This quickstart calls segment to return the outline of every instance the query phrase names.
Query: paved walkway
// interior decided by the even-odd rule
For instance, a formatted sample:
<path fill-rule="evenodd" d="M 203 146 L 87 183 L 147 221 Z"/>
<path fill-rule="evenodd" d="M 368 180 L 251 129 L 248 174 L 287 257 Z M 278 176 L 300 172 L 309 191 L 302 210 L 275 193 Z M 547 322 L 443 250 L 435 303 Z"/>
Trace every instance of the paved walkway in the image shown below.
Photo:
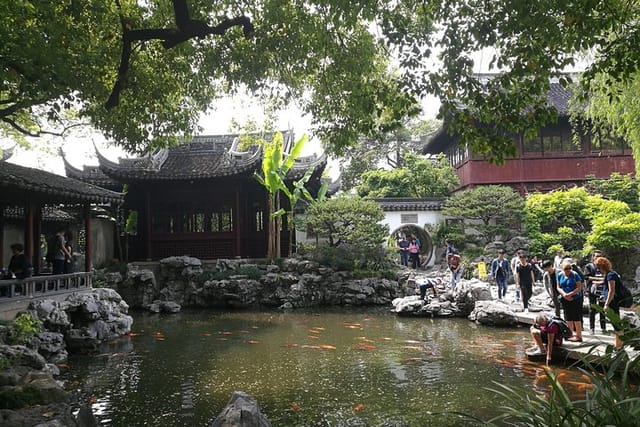
<path fill-rule="evenodd" d="M 583 339 L 582 343 L 564 341 L 561 349 L 565 358 L 569 360 L 589 360 L 595 362 L 599 361 L 605 353 L 607 345 L 614 345 L 615 338 L 611 324 L 607 323 L 605 332 L 600 331 L 599 322 L 596 330 L 598 333 L 591 335 L 589 329 L 590 324 L 588 315 L 585 315 L 583 319 L 584 330 L 582 335 Z M 531 325 L 535 323 L 535 318 L 541 311 L 529 312 L 524 312 L 522 302 L 515 299 L 515 285 L 511 284 L 508 288 L 507 294 L 504 299 L 515 314 L 519 323 Z M 443 284 L 448 290 L 448 277 L 445 271 L 443 276 L 433 272 L 418 271 L 414 271 L 414 278 L 419 281 L 423 277 L 443 277 Z M 493 283 L 491 286 L 492 297 L 497 300 L 497 286 Z M 549 313 L 553 313 L 552 307 L 544 307 L 542 311 Z M 596 317 L 597 322 L 600 317 Z"/>

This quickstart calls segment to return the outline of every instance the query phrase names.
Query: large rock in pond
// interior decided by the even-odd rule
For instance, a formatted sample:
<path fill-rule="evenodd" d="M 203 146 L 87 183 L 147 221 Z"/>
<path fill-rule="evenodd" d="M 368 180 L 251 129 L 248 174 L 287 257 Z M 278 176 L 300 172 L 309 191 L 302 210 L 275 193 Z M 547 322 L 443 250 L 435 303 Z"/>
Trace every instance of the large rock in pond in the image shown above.
<path fill-rule="evenodd" d="M 511 309 L 509 305 L 501 301 L 477 301 L 474 310 L 469 314 L 468 319 L 485 325 L 496 326 L 512 326 L 517 324 L 518 322 L 516 315 Z"/>
<path fill-rule="evenodd" d="M 210 427 L 271 427 L 271 424 L 264 414 L 261 412 L 256 399 L 249 395 L 240 391 L 235 391 L 226 406 L 210 425 Z"/>

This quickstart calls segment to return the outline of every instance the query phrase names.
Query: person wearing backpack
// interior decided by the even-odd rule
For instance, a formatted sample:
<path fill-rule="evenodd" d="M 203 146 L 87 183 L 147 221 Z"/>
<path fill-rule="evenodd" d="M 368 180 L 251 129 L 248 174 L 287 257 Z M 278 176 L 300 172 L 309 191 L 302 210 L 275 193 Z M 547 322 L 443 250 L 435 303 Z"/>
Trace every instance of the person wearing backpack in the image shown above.
<path fill-rule="evenodd" d="M 564 260 L 561 265 L 562 270 L 557 276 L 557 289 L 562 298 L 562 304 L 565 318 L 570 328 L 574 331 L 575 335 L 567 340 L 574 342 L 582 342 L 582 314 L 583 296 L 582 291 L 583 285 L 581 276 L 573 270 L 571 261 Z"/>
<path fill-rule="evenodd" d="M 527 350 L 527 354 L 532 356 L 537 355 L 546 355 L 546 364 L 548 365 L 551 360 L 554 347 L 562 345 L 563 339 L 559 322 L 551 316 L 547 314 L 541 314 L 536 316 L 535 323 L 531 326 L 530 331 L 532 337 L 538 348 L 534 348 Z"/>
<path fill-rule="evenodd" d="M 606 318 L 605 313 L 597 309 L 598 306 L 603 308 L 604 304 L 603 292 L 604 284 L 604 277 L 600 271 L 595 265 L 596 258 L 604 256 L 601 250 L 594 250 L 590 261 L 585 266 L 584 284 L 586 288 L 585 290 L 589 300 L 589 324 L 591 335 L 595 335 L 596 315 L 599 315 L 599 323 L 603 334 L 606 332 Z"/>
<path fill-rule="evenodd" d="M 594 263 L 597 268 L 604 276 L 604 281 L 605 285 L 603 288 L 604 307 L 605 312 L 610 307 L 619 317 L 620 313 L 620 295 L 624 286 L 618 273 L 612 270 L 612 264 L 606 257 L 597 257 Z M 614 324 L 615 340 L 615 348 L 622 348 L 622 343 L 621 336 L 623 332 L 619 327 Z"/>

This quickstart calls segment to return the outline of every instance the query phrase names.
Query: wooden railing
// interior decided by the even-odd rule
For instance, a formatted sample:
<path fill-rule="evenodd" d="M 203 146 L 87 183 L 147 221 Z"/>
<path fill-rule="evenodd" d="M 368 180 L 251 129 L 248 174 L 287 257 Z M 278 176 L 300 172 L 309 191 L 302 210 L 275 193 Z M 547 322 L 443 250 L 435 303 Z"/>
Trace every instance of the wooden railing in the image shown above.
<path fill-rule="evenodd" d="M 0 280 L 0 303 L 18 299 L 40 297 L 76 292 L 76 291 L 90 289 L 92 286 L 92 273 L 83 272 L 58 275 L 49 275 L 35 276 L 24 279 L 18 279 Z"/>

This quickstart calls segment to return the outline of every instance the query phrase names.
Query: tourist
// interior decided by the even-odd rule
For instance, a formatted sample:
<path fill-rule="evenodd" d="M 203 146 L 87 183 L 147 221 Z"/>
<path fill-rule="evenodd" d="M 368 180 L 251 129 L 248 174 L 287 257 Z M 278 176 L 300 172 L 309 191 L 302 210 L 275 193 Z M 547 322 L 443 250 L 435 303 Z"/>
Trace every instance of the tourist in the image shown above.
<path fill-rule="evenodd" d="M 409 258 L 411 262 L 411 266 L 413 269 L 417 269 L 420 263 L 419 262 L 419 243 L 416 241 L 415 236 L 412 235 L 409 241 L 408 251 L 409 255 Z"/>
<path fill-rule="evenodd" d="M 551 362 L 554 347 L 561 345 L 563 340 L 559 325 L 551 319 L 553 318 L 546 314 L 541 314 L 536 317 L 534 325 L 531 326 L 530 331 L 532 337 L 537 346 L 536 351 L 527 353 L 530 355 L 546 355 L 546 362 L 547 366 Z"/>
<path fill-rule="evenodd" d="M 541 262 L 535 254 L 530 260 L 530 264 L 531 264 L 533 268 L 535 281 L 542 281 L 542 278 L 544 274 L 544 270 L 541 267 Z"/>
<path fill-rule="evenodd" d="M 498 252 L 498 257 L 492 260 L 491 267 L 491 275 L 494 279 L 498 288 L 498 299 L 501 299 L 506 296 L 508 285 L 508 281 L 510 269 L 509 263 L 505 256 L 505 250 L 501 248 Z"/>
<path fill-rule="evenodd" d="M 440 286 L 443 280 L 439 278 L 423 278 L 416 282 L 419 288 L 420 296 L 421 301 L 426 299 L 426 294 L 428 289 L 432 289 L 433 295 L 435 297 L 437 297 L 437 286 Z"/>
<path fill-rule="evenodd" d="M 448 262 L 448 266 L 451 273 L 450 287 L 454 291 L 456 287 L 462 276 L 463 270 L 461 259 L 460 255 L 458 253 L 454 253 L 449 256 Z"/>
<path fill-rule="evenodd" d="M 557 270 L 553 266 L 553 262 L 550 260 L 545 260 L 542 264 L 542 268 L 544 271 L 543 278 L 543 282 L 544 286 L 549 298 L 551 298 L 554 309 L 554 312 L 557 317 L 560 317 L 560 312 L 561 304 L 559 300 L 560 293 L 559 295 L 557 288 Z"/>
<path fill-rule="evenodd" d="M 52 262 L 52 274 L 63 274 L 65 269 L 65 264 L 68 257 L 70 259 L 71 255 L 69 255 L 65 246 L 65 241 L 64 234 L 65 230 L 62 228 L 57 229 L 55 236 L 52 239 L 50 246 Z"/>
<path fill-rule="evenodd" d="M 606 317 L 604 312 L 598 310 L 597 307 L 604 307 L 603 289 L 604 287 L 604 277 L 597 267 L 595 265 L 596 258 L 603 256 L 602 251 L 594 249 L 590 262 L 585 265 L 585 273 L 584 277 L 585 285 L 585 292 L 587 293 L 589 301 L 589 324 L 591 336 L 595 334 L 595 319 L 597 314 L 599 317 L 599 321 L 602 333 L 606 333 Z"/>
<path fill-rule="evenodd" d="M 405 235 L 403 234 L 397 242 L 397 245 L 399 249 L 400 259 L 400 264 L 404 266 L 408 266 L 409 252 L 408 250 L 409 246 L 409 241 L 407 240 Z"/>
<path fill-rule="evenodd" d="M 563 250 L 557 250 L 554 258 L 554 262 L 553 265 L 556 270 L 560 270 L 561 269 L 561 265 L 564 258 L 564 254 Z"/>
<path fill-rule="evenodd" d="M 519 252 L 519 261 L 516 265 L 515 275 L 516 287 L 521 293 L 524 311 L 528 312 L 529 299 L 531 298 L 533 291 L 533 285 L 535 280 L 534 276 L 533 267 L 528 261 L 526 256 L 523 252 Z"/>
<path fill-rule="evenodd" d="M 10 247 L 12 254 L 8 268 L 8 270 L 14 278 L 19 279 L 23 279 L 31 276 L 31 265 L 28 260 L 24 252 L 24 246 L 20 243 L 13 243 Z"/>
<path fill-rule="evenodd" d="M 71 231 L 67 231 L 64 235 L 65 243 L 64 242 L 65 248 L 65 256 L 64 273 L 67 274 L 75 272 L 75 262 L 73 256 L 73 247 L 72 245 L 73 235 Z"/>
<path fill-rule="evenodd" d="M 514 282 L 516 279 L 516 269 L 517 265 L 519 262 L 519 257 L 523 252 L 519 249 L 511 260 L 510 262 L 511 272 L 514 278 Z M 519 302 L 520 298 L 520 291 L 516 283 L 515 292 L 515 297 L 514 302 Z"/>
<path fill-rule="evenodd" d="M 605 257 L 602 256 L 595 259 L 594 263 L 596 267 L 603 274 L 604 278 L 603 294 L 604 302 L 603 307 L 605 311 L 610 307 L 619 317 L 620 313 L 619 301 L 616 297 L 616 289 L 620 289 L 623 285 L 620 277 L 618 273 L 612 270 L 611 262 Z M 615 348 L 622 348 L 622 343 L 621 336 L 623 332 L 621 329 L 614 324 L 615 340 Z"/>
<path fill-rule="evenodd" d="M 448 260 L 448 257 L 451 255 L 455 253 L 457 253 L 457 251 L 455 247 L 452 242 L 447 239 L 445 239 L 445 259 Z"/>
<path fill-rule="evenodd" d="M 565 319 L 575 335 L 567 340 L 577 342 L 582 342 L 582 305 L 583 301 L 582 292 L 583 284 L 580 275 L 573 270 L 570 262 L 566 260 L 561 263 L 561 271 L 557 276 L 557 289 L 562 298 L 561 300 Z"/>

